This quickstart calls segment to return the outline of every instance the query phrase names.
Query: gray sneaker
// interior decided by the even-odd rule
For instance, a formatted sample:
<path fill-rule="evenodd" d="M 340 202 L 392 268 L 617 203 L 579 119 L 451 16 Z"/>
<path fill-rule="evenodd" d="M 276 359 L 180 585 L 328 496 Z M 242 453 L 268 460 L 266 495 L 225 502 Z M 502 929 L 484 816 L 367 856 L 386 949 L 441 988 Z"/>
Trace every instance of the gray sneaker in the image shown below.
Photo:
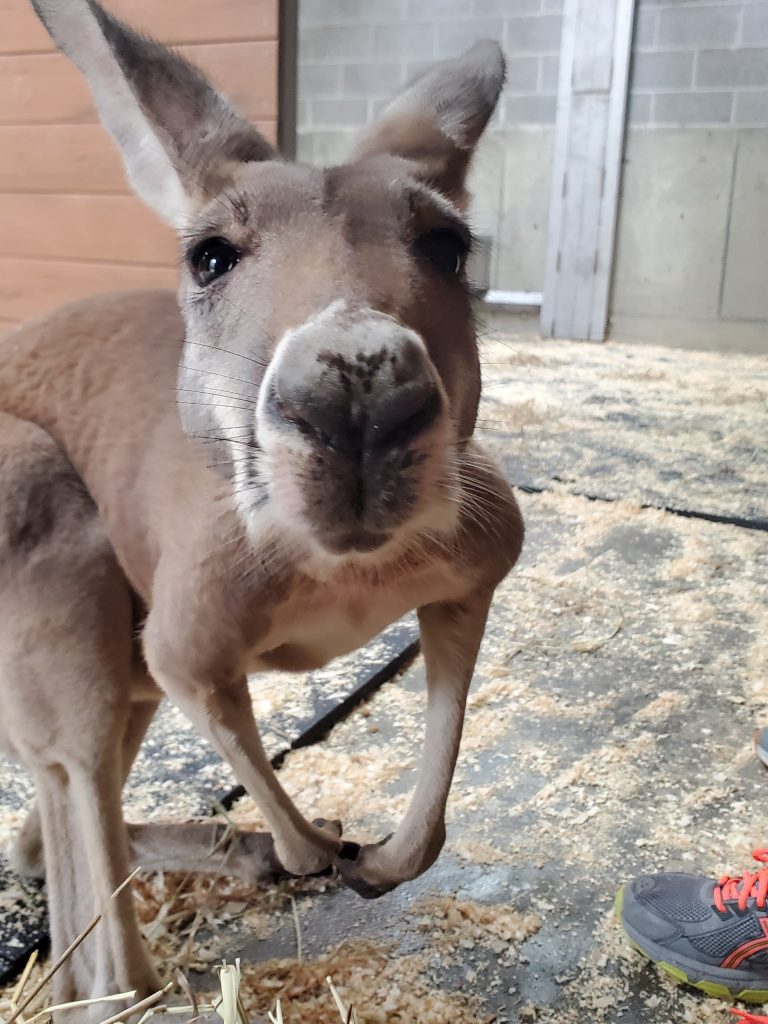
<path fill-rule="evenodd" d="M 622 887 L 616 898 L 616 913 L 633 946 L 671 976 L 713 996 L 757 1003 L 768 1003 L 768 866 L 753 872 L 746 872 L 740 877 L 725 876 L 717 881 L 704 876 L 681 873 L 661 873 L 638 878 Z M 756 850 L 752 856 L 763 864 L 768 864 L 768 850 Z"/>
<path fill-rule="evenodd" d="M 753 746 L 755 754 L 762 763 L 768 767 L 768 726 L 763 728 L 756 730 L 753 736 Z"/>

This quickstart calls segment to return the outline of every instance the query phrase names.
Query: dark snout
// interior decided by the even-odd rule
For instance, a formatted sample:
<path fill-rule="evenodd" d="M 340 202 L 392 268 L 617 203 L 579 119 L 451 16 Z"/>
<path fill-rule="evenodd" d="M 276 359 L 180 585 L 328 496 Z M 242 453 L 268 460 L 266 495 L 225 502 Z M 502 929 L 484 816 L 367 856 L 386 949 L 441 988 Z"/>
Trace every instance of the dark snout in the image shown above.
<path fill-rule="evenodd" d="M 305 326 L 288 338 L 273 368 L 269 385 L 268 411 L 273 424 L 286 439 L 302 439 L 302 446 L 293 445 L 306 517 L 324 548 L 335 553 L 373 551 L 390 541 L 395 531 L 412 516 L 419 500 L 433 429 L 446 414 L 444 394 L 434 367 L 419 337 L 384 315 L 375 314 L 349 322 L 329 321 Z"/>
<path fill-rule="evenodd" d="M 274 407 L 277 414 L 308 438 L 346 457 L 354 459 L 385 454 L 389 450 L 409 445 L 433 424 L 441 411 L 442 397 L 426 357 L 416 342 L 407 339 L 372 353 L 361 350 L 350 354 L 328 351 L 318 352 L 298 378 L 293 367 L 285 365 L 277 375 L 274 386 Z"/>

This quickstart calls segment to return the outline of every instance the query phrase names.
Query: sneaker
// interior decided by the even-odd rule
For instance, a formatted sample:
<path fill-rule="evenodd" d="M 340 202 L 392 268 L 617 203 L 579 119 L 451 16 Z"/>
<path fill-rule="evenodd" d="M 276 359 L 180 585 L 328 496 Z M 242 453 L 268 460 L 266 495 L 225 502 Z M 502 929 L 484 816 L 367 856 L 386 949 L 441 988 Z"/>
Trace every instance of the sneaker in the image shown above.
<path fill-rule="evenodd" d="M 768 767 L 768 727 L 763 727 L 755 731 L 753 735 L 753 747 L 755 754 L 762 763 Z"/>
<path fill-rule="evenodd" d="M 768 1003 L 768 866 L 753 872 L 746 872 L 740 877 L 725 876 L 715 881 L 704 876 L 681 873 L 661 873 L 638 878 L 622 887 L 616 896 L 616 913 L 633 946 L 669 975 L 710 995 L 756 1003 Z M 763 864 L 768 864 L 768 849 L 754 851 L 753 857 Z"/>

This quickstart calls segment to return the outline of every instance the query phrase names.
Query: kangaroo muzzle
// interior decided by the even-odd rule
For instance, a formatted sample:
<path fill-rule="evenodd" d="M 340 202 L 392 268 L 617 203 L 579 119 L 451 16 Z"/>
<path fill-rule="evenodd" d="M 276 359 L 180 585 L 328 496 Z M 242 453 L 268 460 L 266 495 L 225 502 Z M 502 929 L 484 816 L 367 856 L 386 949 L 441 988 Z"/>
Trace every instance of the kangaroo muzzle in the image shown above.
<path fill-rule="evenodd" d="M 436 371 L 419 336 L 389 316 L 372 310 L 350 311 L 339 302 L 314 319 L 287 333 L 278 347 L 265 383 L 262 413 L 268 424 L 267 433 L 292 453 L 300 475 L 305 517 L 323 547 L 331 553 L 370 552 L 388 543 L 395 531 L 407 522 L 418 506 L 426 467 L 433 454 L 436 438 L 447 418 L 447 402 Z"/>

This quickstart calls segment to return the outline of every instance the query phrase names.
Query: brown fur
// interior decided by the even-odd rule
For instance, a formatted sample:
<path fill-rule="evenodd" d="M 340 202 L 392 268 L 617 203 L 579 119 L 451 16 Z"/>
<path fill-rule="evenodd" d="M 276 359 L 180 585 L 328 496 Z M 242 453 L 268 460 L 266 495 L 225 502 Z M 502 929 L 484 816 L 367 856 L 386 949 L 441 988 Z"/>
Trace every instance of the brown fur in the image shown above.
<path fill-rule="evenodd" d="M 22 328 L 0 341 L 0 742 L 34 772 L 39 799 L 14 852 L 17 868 L 48 878 L 54 952 L 59 952 L 128 872 L 130 863 L 231 870 L 252 881 L 334 867 L 364 896 L 379 895 L 428 868 L 443 846 L 445 805 L 459 745 L 465 701 L 493 590 L 516 560 L 522 541 L 522 522 L 509 486 L 472 440 L 480 387 L 479 364 L 462 253 L 467 231 L 460 212 L 470 154 L 496 103 L 504 69 L 497 49 L 487 44 L 437 69 L 398 99 L 349 165 L 322 172 L 283 164 L 196 72 L 109 17 L 90 0 L 34 0 L 56 40 L 85 72 L 138 190 L 180 227 L 183 259 L 180 295 L 146 292 L 97 297 Z M 425 756 L 410 809 L 388 842 L 361 848 L 340 838 L 336 825 L 308 823 L 282 789 L 263 751 L 246 687 L 247 671 L 314 668 L 358 646 L 414 607 L 419 611 L 428 682 Z M 124 826 L 120 790 L 162 693 L 174 701 L 216 747 L 263 809 L 273 836 L 248 837 L 211 857 L 209 826 Z M 57 1000 L 155 984 L 127 894 L 107 914 L 106 934 L 84 944 L 56 980 Z M 190 253 L 220 237 L 237 250 L 237 264 L 210 284 L 199 284 Z"/>

